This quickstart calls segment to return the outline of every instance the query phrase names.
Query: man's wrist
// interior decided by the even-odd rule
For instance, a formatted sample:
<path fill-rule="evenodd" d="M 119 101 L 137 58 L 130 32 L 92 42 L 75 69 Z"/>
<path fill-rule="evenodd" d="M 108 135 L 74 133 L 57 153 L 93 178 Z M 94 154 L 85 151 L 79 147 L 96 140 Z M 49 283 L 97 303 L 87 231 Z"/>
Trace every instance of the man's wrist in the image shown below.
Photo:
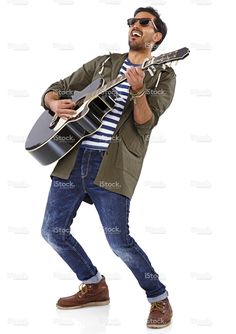
<path fill-rule="evenodd" d="M 59 94 L 57 92 L 53 91 L 50 91 L 45 95 L 44 100 L 45 106 L 50 109 L 50 104 L 52 101 L 59 100 L 60 98 Z"/>
<path fill-rule="evenodd" d="M 135 104 L 136 102 L 136 98 L 139 98 L 143 96 L 143 94 L 144 96 L 146 92 L 146 88 L 144 84 L 142 88 L 141 88 L 136 92 L 134 92 L 131 88 L 130 92 L 131 96 L 131 100 L 134 100 Z"/>
<path fill-rule="evenodd" d="M 145 88 L 145 84 L 143 84 L 142 87 L 141 87 L 137 89 L 133 89 L 132 86 L 130 90 L 131 94 L 137 95 L 135 94 L 139 94 L 139 92 L 142 92 Z"/>

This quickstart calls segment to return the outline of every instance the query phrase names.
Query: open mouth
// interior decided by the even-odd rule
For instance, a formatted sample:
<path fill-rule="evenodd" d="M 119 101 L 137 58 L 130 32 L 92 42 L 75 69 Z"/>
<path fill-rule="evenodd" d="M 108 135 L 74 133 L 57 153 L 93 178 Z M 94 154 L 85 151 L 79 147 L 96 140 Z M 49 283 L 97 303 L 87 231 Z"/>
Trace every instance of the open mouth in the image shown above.
<path fill-rule="evenodd" d="M 142 32 L 136 29 L 134 29 L 131 33 L 131 37 L 142 37 Z"/>

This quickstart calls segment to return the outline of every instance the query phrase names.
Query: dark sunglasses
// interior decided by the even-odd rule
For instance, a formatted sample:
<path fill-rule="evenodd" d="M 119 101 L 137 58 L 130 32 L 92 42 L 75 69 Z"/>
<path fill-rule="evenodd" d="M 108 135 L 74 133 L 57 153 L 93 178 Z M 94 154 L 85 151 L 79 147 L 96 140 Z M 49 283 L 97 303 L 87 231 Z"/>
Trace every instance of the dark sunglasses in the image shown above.
<path fill-rule="evenodd" d="M 127 21 L 128 26 L 131 27 L 133 25 L 138 21 L 141 26 L 145 26 L 149 25 L 150 21 L 152 23 L 156 31 L 158 31 L 158 30 L 153 20 L 154 19 L 148 18 L 129 18 Z"/>

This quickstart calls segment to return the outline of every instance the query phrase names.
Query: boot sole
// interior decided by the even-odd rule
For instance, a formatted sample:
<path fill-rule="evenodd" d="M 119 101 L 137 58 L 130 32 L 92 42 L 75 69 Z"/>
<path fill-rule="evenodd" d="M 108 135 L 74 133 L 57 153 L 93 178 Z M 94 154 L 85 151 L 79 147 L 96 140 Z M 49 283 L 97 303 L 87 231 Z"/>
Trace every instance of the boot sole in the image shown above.
<path fill-rule="evenodd" d="M 56 305 L 57 308 L 60 309 L 76 309 L 86 307 L 95 306 L 99 306 L 108 305 L 110 302 L 110 300 L 108 300 L 104 301 L 92 302 L 80 305 L 74 306 L 61 306 L 57 304 Z"/>
<path fill-rule="evenodd" d="M 152 325 L 147 324 L 147 327 L 152 329 L 163 328 L 168 326 L 172 323 L 170 322 L 162 325 L 156 325 L 152 324 Z"/>

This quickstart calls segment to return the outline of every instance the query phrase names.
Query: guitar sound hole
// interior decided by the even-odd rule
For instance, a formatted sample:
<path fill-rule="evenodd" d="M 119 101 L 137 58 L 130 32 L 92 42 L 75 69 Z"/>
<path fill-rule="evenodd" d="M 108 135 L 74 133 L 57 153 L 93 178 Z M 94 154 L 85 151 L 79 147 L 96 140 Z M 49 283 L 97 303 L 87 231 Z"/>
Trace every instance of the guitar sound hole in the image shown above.
<path fill-rule="evenodd" d="M 76 102 L 76 105 L 75 110 L 79 109 L 82 105 L 83 105 L 84 101 L 85 98 L 84 98 L 80 99 L 80 100 Z"/>

